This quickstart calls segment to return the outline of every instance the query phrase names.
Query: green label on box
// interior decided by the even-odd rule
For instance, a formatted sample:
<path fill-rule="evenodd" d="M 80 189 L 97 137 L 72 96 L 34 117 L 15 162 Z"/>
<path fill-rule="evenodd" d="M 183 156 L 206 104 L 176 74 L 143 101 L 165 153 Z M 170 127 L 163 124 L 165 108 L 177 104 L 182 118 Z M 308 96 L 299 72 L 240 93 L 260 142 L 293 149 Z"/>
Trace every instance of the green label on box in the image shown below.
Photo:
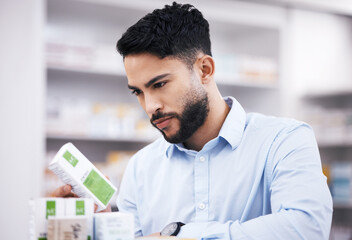
<path fill-rule="evenodd" d="M 66 151 L 64 155 L 62 156 L 74 167 L 77 165 L 78 161 L 69 151 Z"/>
<path fill-rule="evenodd" d="M 38 240 L 47 240 L 47 238 L 45 237 L 42 237 L 38 238 Z"/>
<path fill-rule="evenodd" d="M 85 180 L 83 184 L 101 201 L 106 206 L 109 202 L 114 193 L 114 190 L 105 179 L 100 176 L 95 170 L 92 170 L 89 174 Z"/>
<path fill-rule="evenodd" d="M 77 216 L 81 215 L 85 215 L 85 202 L 82 200 L 77 200 L 76 203 L 76 214 Z"/>
<path fill-rule="evenodd" d="M 55 216 L 56 214 L 56 202 L 54 201 L 47 201 L 46 204 L 46 219 L 48 219 L 48 216 Z"/>

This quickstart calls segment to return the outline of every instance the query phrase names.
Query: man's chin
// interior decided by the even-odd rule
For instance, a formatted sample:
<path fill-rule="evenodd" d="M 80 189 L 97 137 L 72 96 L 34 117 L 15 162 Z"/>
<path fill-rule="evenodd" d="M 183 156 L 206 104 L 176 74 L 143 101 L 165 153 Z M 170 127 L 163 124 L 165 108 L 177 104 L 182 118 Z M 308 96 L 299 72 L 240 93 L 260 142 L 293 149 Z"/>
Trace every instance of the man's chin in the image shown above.
<path fill-rule="evenodd" d="M 168 127 L 164 129 L 160 129 L 157 127 L 153 125 L 158 131 L 160 131 L 166 141 L 170 142 L 174 141 L 172 140 L 175 139 L 175 138 L 177 134 L 177 133 L 175 134 L 171 134 L 170 133 L 169 134 L 170 130 Z"/>
<path fill-rule="evenodd" d="M 161 131 L 161 132 L 163 136 L 166 141 L 173 144 L 177 144 L 182 142 L 184 141 L 180 140 L 180 138 L 175 135 L 168 135 L 164 133 L 166 132 Z"/>
<path fill-rule="evenodd" d="M 156 129 L 160 131 L 166 141 L 173 144 L 176 144 L 184 142 L 180 136 L 180 132 L 173 133 L 169 133 L 173 130 L 169 128 L 171 127 L 167 127 L 164 129 L 159 129 L 157 126 L 153 125 Z"/>

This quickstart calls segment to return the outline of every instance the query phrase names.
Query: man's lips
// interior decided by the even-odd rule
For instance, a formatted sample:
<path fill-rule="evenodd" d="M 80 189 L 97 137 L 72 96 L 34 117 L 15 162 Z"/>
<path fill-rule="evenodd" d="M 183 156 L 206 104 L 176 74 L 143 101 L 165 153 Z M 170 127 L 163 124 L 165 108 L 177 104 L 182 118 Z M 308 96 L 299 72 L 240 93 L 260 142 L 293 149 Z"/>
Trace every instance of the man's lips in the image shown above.
<path fill-rule="evenodd" d="M 154 125 L 158 127 L 156 128 L 162 129 L 166 128 L 169 124 L 171 120 L 174 117 L 169 116 L 171 117 L 166 117 L 160 118 L 154 121 L 153 122 Z"/>

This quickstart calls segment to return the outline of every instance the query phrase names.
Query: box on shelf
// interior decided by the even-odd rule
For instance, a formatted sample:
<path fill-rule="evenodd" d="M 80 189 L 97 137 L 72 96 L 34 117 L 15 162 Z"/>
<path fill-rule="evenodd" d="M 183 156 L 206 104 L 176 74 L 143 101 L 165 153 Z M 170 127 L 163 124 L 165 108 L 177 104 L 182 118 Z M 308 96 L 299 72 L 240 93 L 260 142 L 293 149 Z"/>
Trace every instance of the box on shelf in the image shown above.
<path fill-rule="evenodd" d="M 65 203 L 63 198 L 38 198 L 40 199 L 30 200 L 29 203 L 30 211 L 29 236 L 29 240 L 47 239 L 48 217 L 53 216 L 61 217 L 65 215 Z"/>
<path fill-rule="evenodd" d="M 216 73 L 215 71 L 216 80 L 220 83 L 225 83 L 229 84 L 239 82 L 240 80 L 238 65 L 237 66 L 238 63 L 235 55 L 227 53 L 216 53 L 215 52 L 214 57 L 216 68 Z"/>
<path fill-rule="evenodd" d="M 63 239 L 82 239 L 86 240 L 93 239 L 93 228 L 94 206 L 92 199 L 84 198 L 38 198 L 29 202 L 30 208 L 30 240 L 46 239 L 50 240 L 51 239 L 59 240 Z"/>
<path fill-rule="evenodd" d="M 93 43 L 86 43 L 78 42 L 80 43 L 61 41 L 47 41 L 46 46 L 46 57 L 48 66 L 55 67 L 59 67 L 77 70 L 82 71 L 92 71 L 105 73 L 110 74 L 120 74 L 124 72 L 123 62 L 122 58 L 116 51 L 114 45 L 101 44 Z"/>
<path fill-rule="evenodd" d="M 256 84 L 264 84 L 273 85 L 277 83 L 278 74 L 278 70 L 277 63 L 272 59 L 264 57 L 242 55 L 239 59 L 238 65 L 240 78 L 245 82 Z"/>
<path fill-rule="evenodd" d="M 323 142 L 332 143 L 336 142 L 340 143 L 347 142 L 352 142 L 352 109 L 334 109 L 319 107 L 314 107 L 312 106 L 303 111 L 302 115 L 304 121 L 310 124 L 313 128 L 318 142 Z"/>
<path fill-rule="evenodd" d="M 277 84 L 278 78 L 278 67 L 276 61 L 273 59 L 265 57 L 254 56 L 244 55 L 237 55 L 225 53 L 215 53 L 214 57 L 216 65 L 216 78 L 218 82 L 228 84 L 243 83 L 265 85 L 273 85 Z"/>
<path fill-rule="evenodd" d="M 134 218 L 132 214 L 117 212 L 112 212 L 110 213 L 101 213 L 95 214 L 94 219 L 94 227 L 95 225 L 94 238 L 96 240 L 112 240 L 116 239 L 123 240 L 134 240 Z"/>
<path fill-rule="evenodd" d="M 92 199 L 86 198 L 69 198 L 65 199 L 65 216 L 68 217 L 76 217 L 76 216 L 80 217 L 84 217 L 86 220 L 86 229 L 87 237 L 89 237 L 85 239 L 93 239 L 93 226 L 94 208 L 94 204 Z"/>
<path fill-rule="evenodd" d="M 88 218 L 84 216 L 66 216 L 62 217 L 49 217 L 48 222 L 48 229 L 47 240 L 88 240 L 92 239 L 88 234 Z"/>
<path fill-rule="evenodd" d="M 77 99 L 63 99 L 52 97 L 50 97 L 47 106 L 47 123 L 46 130 L 48 135 L 59 136 L 78 136 L 110 138 L 111 139 L 127 138 L 134 139 L 143 138 L 152 140 L 157 138 L 160 135 L 157 130 L 152 127 L 149 121 L 141 110 L 139 106 L 132 104 L 121 103 L 117 104 L 112 104 L 93 102 Z"/>
<path fill-rule="evenodd" d="M 331 168 L 330 170 L 331 174 L 330 187 L 331 185 L 332 195 L 335 204 L 351 204 L 352 202 L 352 162 L 342 161 L 336 161 L 331 164 Z"/>

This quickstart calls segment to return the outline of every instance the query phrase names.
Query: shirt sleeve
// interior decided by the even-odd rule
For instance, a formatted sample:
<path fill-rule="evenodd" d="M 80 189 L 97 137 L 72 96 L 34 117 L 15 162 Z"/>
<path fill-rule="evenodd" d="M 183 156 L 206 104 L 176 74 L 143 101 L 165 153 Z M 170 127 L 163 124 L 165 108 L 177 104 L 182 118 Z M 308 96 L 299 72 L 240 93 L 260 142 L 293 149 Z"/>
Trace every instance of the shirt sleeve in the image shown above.
<path fill-rule="evenodd" d="M 116 201 L 117 206 L 120 212 L 124 212 L 133 214 L 134 218 L 135 237 L 140 237 L 143 235 L 142 232 L 140 222 L 138 217 L 138 213 L 136 203 L 136 187 L 132 184 L 136 182 L 135 178 L 136 176 L 134 167 L 134 163 L 136 156 L 134 156 L 130 161 L 125 171 L 123 179 L 120 186 L 119 194 Z"/>
<path fill-rule="evenodd" d="M 195 237 L 199 239 L 308 239 L 329 239 L 332 215 L 332 202 L 331 195 L 326 182 L 326 178 L 322 172 L 321 163 L 318 149 L 313 132 L 309 126 L 303 124 L 298 126 L 287 129 L 278 134 L 269 151 L 265 176 L 268 177 L 270 182 L 271 204 L 272 213 L 267 215 L 255 218 L 245 222 L 240 222 L 236 220 L 223 223 L 216 222 L 194 223 L 189 223 L 182 227 L 178 237 Z"/>

